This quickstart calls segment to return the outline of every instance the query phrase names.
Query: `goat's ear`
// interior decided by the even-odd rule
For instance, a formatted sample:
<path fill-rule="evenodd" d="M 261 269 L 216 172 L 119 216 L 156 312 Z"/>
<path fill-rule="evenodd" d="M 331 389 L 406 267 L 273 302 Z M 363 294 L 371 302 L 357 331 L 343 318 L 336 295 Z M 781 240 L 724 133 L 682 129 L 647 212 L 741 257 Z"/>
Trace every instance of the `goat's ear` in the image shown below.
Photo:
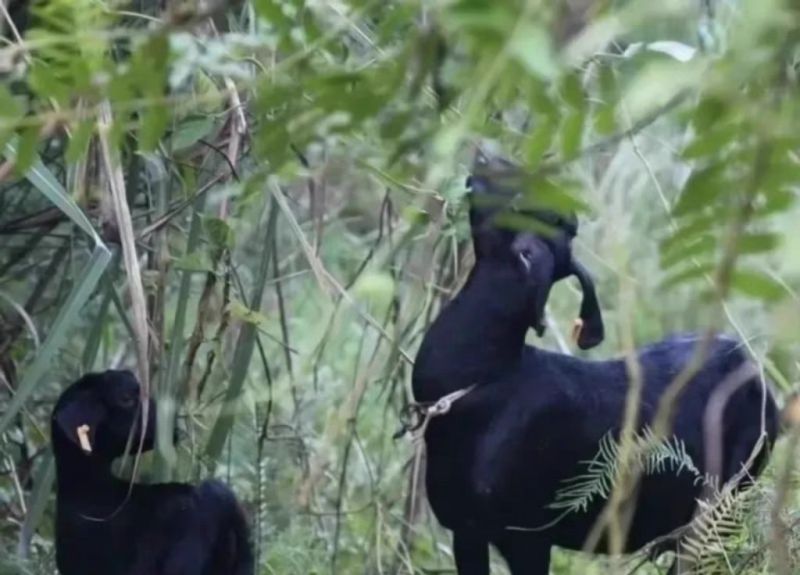
<path fill-rule="evenodd" d="M 80 448 L 85 453 L 89 455 L 93 452 L 95 443 L 95 436 L 98 425 L 106 418 L 106 410 L 99 401 L 86 392 L 76 397 L 57 411 L 54 418 L 59 427 L 66 437 Z"/>
<path fill-rule="evenodd" d="M 545 308 L 554 279 L 555 265 L 555 258 L 550 248 L 543 241 L 536 237 L 528 234 L 518 235 L 511 248 L 520 259 L 521 264 L 525 267 L 532 293 L 531 325 L 539 337 L 543 337 L 545 330 Z"/>
<path fill-rule="evenodd" d="M 592 278 L 586 269 L 574 259 L 572 265 L 572 272 L 579 280 L 583 293 L 583 298 L 580 311 L 580 318 L 575 330 L 574 337 L 578 346 L 584 350 L 590 349 L 600 344 L 604 338 L 604 325 Z"/>

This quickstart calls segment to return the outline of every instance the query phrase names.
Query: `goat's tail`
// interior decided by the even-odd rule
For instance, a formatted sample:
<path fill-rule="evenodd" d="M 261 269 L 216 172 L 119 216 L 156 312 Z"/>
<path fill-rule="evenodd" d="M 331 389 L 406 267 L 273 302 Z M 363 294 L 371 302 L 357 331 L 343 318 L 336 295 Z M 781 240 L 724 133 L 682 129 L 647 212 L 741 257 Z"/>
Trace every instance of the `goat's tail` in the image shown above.
<path fill-rule="evenodd" d="M 249 526 L 245 515 L 235 495 L 227 485 L 219 481 L 211 480 L 198 485 L 198 494 L 204 503 L 203 509 L 215 516 L 218 520 L 219 530 L 216 534 L 214 548 L 214 564 L 216 568 L 215 572 L 220 574 L 241 575 L 254 575 L 255 569 Z"/>

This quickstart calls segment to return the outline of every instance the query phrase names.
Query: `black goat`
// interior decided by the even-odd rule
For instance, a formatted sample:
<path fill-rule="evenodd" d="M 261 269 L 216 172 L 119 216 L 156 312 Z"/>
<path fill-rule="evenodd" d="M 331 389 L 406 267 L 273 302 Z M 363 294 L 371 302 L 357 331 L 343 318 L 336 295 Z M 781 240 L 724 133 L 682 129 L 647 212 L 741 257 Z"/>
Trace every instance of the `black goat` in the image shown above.
<path fill-rule="evenodd" d="M 470 217 L 476 262 L 464 288 L 440 314 L 426 334 L 417 355 L 413 376 L 413 394 L 419 403 L 433 402 L 475 384 L 474 389 L 453 403 L 449 413 L 431 418 L 424 434 L 428 453 L 426 485 L 430 505 L 440 523 L 453 532 L 455 561 L 460 575 L 489 575 L 488 545 L 498 548 L 514 575 L 547 575 L 552 544 L 580 551 L 605 502 L 596 499 L 585 512 L 559 513 L 550 506 L 566 480 L 586 473 L 585 463 L 596 456 L 601 439 L 611 431 L 618 437 L 629 383 L 623 360 L 589 361 L 528 346 L 524 340 L 530 326 L 542 335 L 545 304 L 554 281 L 576 274 L 585 293 L 580 316 L 584 323 L 577 342 L 585 350 L 603 341 L 603 323 L 590 276 L 571 256 L 571 241 L 577 232 L 577 220 L 539 209 L 526 212 L 551 227 L 551 233 L 517 232 L 502 228 L 493 220 L 501 210 L 490 201 L 505 198 L 511 190 L 497 182 L 480 153 L 470 180 Z M 703 486 L 691 472 L 667 471 L 644 476 L 625 551 L 632 551 L 690 522 Z M 752 378 L 730 397 L 723 412 L 723 483 L 743 468 L 765 429 L 767 444 L 773 444 L 777 434 L 777 407 L 771 394 L 758 378 Z M 712 391 L 748 359 L 734 340 L 719 336 L 713 340 L 707 360 L 680 397 L 673 422 L 674 434 L 702 473 L 705 456 L 703 436 L 704 413 Z M 698 337 L 674 336 L 638 351 L 643 380 L 638 430 L 650 423 L 664 389 L 690 360 Z M 766 461 L 767 451 L 760 451 L 750 471 L 758 473 Z M 607 551 L 607 540 L 600 541 L 600 551 Z"/>
<path fill-rule="evenodd" d="M 196 486 L 181 483 L 149 484 L 131 484 L 114 476 L 110 468 L 113 461 L 127 452 L 136 453 L 141 441 L 142 422 L 139 383 L 130 371 L 109 371 L 84 376 L 62 393 L 53 412 L 51 430 L 57 475 L 56 560 L 61 575 L 252 575 L 254 568 L 246 519 L 232 491 L 223 483 L 212 480 Z M 151 399 L 143 444 L 144 451 L 153 449 L 156 430 L 155 407 Z"/>

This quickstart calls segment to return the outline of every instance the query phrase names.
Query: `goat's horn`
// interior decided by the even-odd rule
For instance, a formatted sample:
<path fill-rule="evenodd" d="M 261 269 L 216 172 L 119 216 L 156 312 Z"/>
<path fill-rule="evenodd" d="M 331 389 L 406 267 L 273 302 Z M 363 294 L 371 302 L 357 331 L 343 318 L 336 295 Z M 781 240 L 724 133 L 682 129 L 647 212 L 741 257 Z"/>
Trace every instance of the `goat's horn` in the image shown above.
<path fill-rule="evenodd" d="M 79 440 L 81 448 L 85 453 L 90 454 L 92 453 L 92 446 L 89 437 L 90 425 L 84 424 L 76 428 L 76 434 Z"/>

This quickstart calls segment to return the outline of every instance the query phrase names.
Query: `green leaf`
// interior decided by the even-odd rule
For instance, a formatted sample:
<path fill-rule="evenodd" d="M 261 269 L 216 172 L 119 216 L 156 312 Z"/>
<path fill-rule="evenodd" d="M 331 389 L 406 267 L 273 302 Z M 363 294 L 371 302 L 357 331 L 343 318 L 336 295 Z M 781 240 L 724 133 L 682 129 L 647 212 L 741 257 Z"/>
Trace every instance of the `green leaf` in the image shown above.
<path fill-rule="evenodd" d="M 95 123 L 91 120 L 84 120 L 78 124 L 72 133 L 66 152 L 66 158 L 67 162 L 73 164 L 79 161 L 86 152 L 90 140 L 93 134 Z"/>
<path fill-rule="evenodd" d="M 412 120 L 413 116 L 411 110 L 404 110 L 400 111 L 390 111 L 381 123 L 379 129 L 381 138 L 385 140 L 394 140 L 400 137 Z"/>
<path fill-rule="evenodd" d="M 583 111 L 586 106 L 586 96 L 581 83 L 580 79 L 576 73 L 572 73 L 565 76 L 560 88 L 560 94 L 567 105 L 575 111 Z"/>
<path fill-rule="evenodd" d="M 712 129 L 701 132 L 696 135 L 694 139 L 683 151 L 681 155 L 684 159 L 695 159 L 709 156 L 718 152 L 731 143 L 741 137 L 742 125 L 738 123 L 718 124 Z"/>
<path fill-rule="evenodd" d="M 773 302 L 783 298 L 786 294 L 785 290 L 781 285 L 762 273 L 751 270 L 736 270 L 733 275 L 731 281 L 731 287 L 736 291 L 746 296 L 765 301 Z"/>
<path fill-rule="evenodd" d="M 280 2 L 273 0 L 253 0 L 253 7 L 257 15 L 272 24 L 278 30 L 285 33 L 290 31 L 294 21 L 284 12 L 283 6 L 286 5 L 288 10 L 291 10 L 291 2 Z"/>
<path fill-rule="evenodd" d="M 542 116 L 541 120 L 549 119 L 551 121 L 557 120 L 561 115 L 560 107 L 556 104 L 548 93 L 547 85 L 534 79 L 528 92 L 529 96 L 529 106 L 540 116 Z"/>
<path fill-rule="evenodd" d="M 763 177 L 761 187 L 766 193 L 783 190 L 789 187 L 795 187 L 800 186 L 800 165 L 789 159 L 774 162 L 770 169 Z"/>
<path fill-rule="evenodd" d="M 170 120 L 168 111 L 166 106 L 162 104 L 157 104 L 151 106 L 145 111 L 141 121 L 139 136 L 139 146 L 142 151 L 153 151 L 156 147 L 168 128 Z"/>
<path fill-rule="evenodd" d="M 768 233 L 755 233 L 748 234 L 741 238 L 739 245 L 739 254 L 751 254 L 767 252 L 771 251 L 778 247 L 782 238 L 776 234 Z"/>
<path fill-rule="evenodd" d="M 7 121 L 20 119 L 24 116 L 26 107 L 23 99 L 13 96 L 6 86 L 5 84 L 0 84 L 0 119 Z"/>
<path fill-rule="evenodd" d="M 526 159 L 529 166 L 536 166 L 545 154 L 551 149 L 557 130 L 557 122 L 546 118 L 538 124 L 534 132 L 528 142 Z"/>
<path fill-rule="evenodd" d="M 135 96 L 134 79 L 131 74 L 115 74 L 111 79 L 109 83 L 108 92 L 112 104 L 122 102 L 126 102 L 132 100 Z"/>
<path fill-rule="evenodd" d="M 240 321 L 258 326 L 268 323 L 268 318 L 259 311 L 248 308 L 244 303 L 238 300 L 232 300 L 228 306 L 227 311 L 232 317 Z"/>
<path fill-rule="evenodd" d="M 540 178 L 524 178 L 520 189 L 526 191 L 517 206 L 522 209 L 537 209 L 552 210 L 563 214 L 580 213 L 589 211 L 589 206 L 577 196 L 581 186 L 573 181 L 566 179 L 555 180 Z"/>
<path fill-rule="evenodd" d="M 682 217 L 695 212 L 707 206 L 712 203 L 730 188 L 730 183 L 725 176 L 725 166 L 717 164 L 693 172 L 687 181 L 676 204 L 673 209 L 672 213 L 674 217 Z"/>
<path fill-rule="evenodd" d="M 661 241 L 660 250 L 665 253 L 677 248 L 680 244 L 689 242 L 697 236 L 713 229 L 718 220 L 716 214 L 694 214 L 693 219 L 686 219 L 681 222 L 681 226 L 665 239 Z"/>
<path fill-rule="evenodd" d="M 215 126 L 213 118 L 212 117 L 194 117 L 183 120 L 172 134 L 171 145 L 173 151 L 182 151 L 192 146 L 200 140 L 205 138 L 211 134 Z"/>
<path fill-rule="evenodd" d="M 553 52 L 549 33 L 540 25 L 530 23 L 519 26 L 509 43 L 508 49 L 510 53 L 528 72 L 541 79 L 549 81 L 556 77 L 559 71 Z"/>
<path fill-rule="evenodd" d="M 714 263 L 701 263 L 698 265 L 691 265 L 685 269 L 676 272 L 666 277 L 660 284 L 660 289 L 665 290 L 672 288 L 703 277 L 707 274 L 712 273 L 715 268 Z"/>
<path fill-rule="evenodd" d="M 235 243 L 235 233 L 229 224 L 224 220 L 220 218 L 212 216 L 203 216 L 203 227 L 207 238 L 214 250 L 220 251 L 232 248 Z"/>
<path fill-rule="evenodd" d="M 492 221 L 499 227 L 515 231 L 531 232 L 548 236 L 556 233 L 556 228 L 527 214 L 507 211 L 496 214 Z"/>
<path fill-rule="evenodd" d="M 561 151 L 562 157 L 566 162 L 577 157 L 581 149 L 584 128 L 586 117 L 582 111 L 569 113 L 564 119 L 561 128 L 560 137 Z"/>
<path fill-rule="evenodd" d="M 175 269 L 190 272 L 198 272 L 214 273 L 214 267 L 210 259 L 207 254 L 199 252 L 186 255 L 173 261 L 172 266 Z"/>
<path fill-rule="evenodd" d="M 457 3 L 447 10 L 443 20 L 449 27 L 470 29 L 474 31 L 490 31 L 498 33 L 498 37 L 505 37 L 509 30 L 513 29 L 516 23 L 517 13 L 509 5 L 500 3 L 487 3 L 483 4 L 466 2 L 464 3 Z"/>
<path fill-rule="evenodd" d="M 48 64 L 34 60 L 28 78 L 28 83 L 32 91 L 41 98 L 52 98 L 63 106 L 68 106 L 73 92 L 73 87 L 64 79 L 58 76 Z"/>
<path fill-rule="evenodd" d="M 595 128 L 600 135 L 608 135 L 613 133 L 617 130 L 616 107 L 616 103 L 618 96 L 618 92 L 617 79 L 613 67 L 609 65 L 601 65 L 599 69 L 598 80 L 601 102 L 595 106 L 594 119 Z"/>
<path fill-rule="evenodd" d="M 714 96 L 710 96 L 702 99 L 693 111 L 692 120 L 695 130 L 699 133 L 704 133 L 710 130 L 719 123 L 724 115 L 728 111 L 728 106 L 726 102 Z"/>
<path fill-rule="evenodd" d="M 39 142 L 39 134 L 40 128 L 36 126 L 26 128 L 21 131 L 16 150 L 15 157 L 14 173 L 19 176 L 23 175 L 37 159 L 37 150 Z"/>
<path fill-rule="evenodd" d="M 617 132 L 617 125 L 616 110 L 613 105 L 602 104 L 596 108 L 594 116 L 594 127 L 598 134 L 607 136 Z"/>
<path fill-rule="evenodd" d="M 436 65 L 440 39 L 437 31 L 434 27 L 424 28 L 419 35 L 415 46 L 416 60 L 416 65 L 409 86 L 409 93 L 410 99 L 415 99 L 419 94 L 425 80 L 434 69 Z"/>
<path fill-rule="evenodd" d="M 797 198 L 796 192 L 787 190 L 776 190 L 768 194 L 765 201 L 757 205 L 754 211 L 754 218 L 758 218 L 780 212 L 784 212 L 793 205 Z"/>
<path fill-rule="evenodd" d="M 374 303 L 385 303 L 389 301 L 395 292 L 395 282 L 392 276 L 388 273 L 384 272 L 371 271 L 365 273 L 360 276 L 353 287 L 353 292 L 358 296 Z"/>
<path fill-rule="evenodd" d="M 93 238 L 97 245 L 102 243 L 84 213 L 70 197 L 52 173 L 37 157 L 25 176 L 47 199 L 66 215 L 88 235 Z M 9 142 L 5 148 L 5 156 L 10 157 L 16 157 L 17 153 L 16 142 Z"/>
<path fill-rule="evenodd" d="M 706 255 L 714 251 L 717 245 L 716 239 L 710 235 L 703 235 L 687 243 L 680 244 L 676 244 L 674 248 L 670 250 L 661 252 L 661 268 L 668 269 L 676 265 L 687 261 L 702 255 Z"/>
<path fill-rule="evenodd" d="M 598 83 L 601 96 L 606 103 L 612 103 L 618 94 L 618 84 L 614 68 L 610 65 L 600 65 L 598 72 Z"/>

